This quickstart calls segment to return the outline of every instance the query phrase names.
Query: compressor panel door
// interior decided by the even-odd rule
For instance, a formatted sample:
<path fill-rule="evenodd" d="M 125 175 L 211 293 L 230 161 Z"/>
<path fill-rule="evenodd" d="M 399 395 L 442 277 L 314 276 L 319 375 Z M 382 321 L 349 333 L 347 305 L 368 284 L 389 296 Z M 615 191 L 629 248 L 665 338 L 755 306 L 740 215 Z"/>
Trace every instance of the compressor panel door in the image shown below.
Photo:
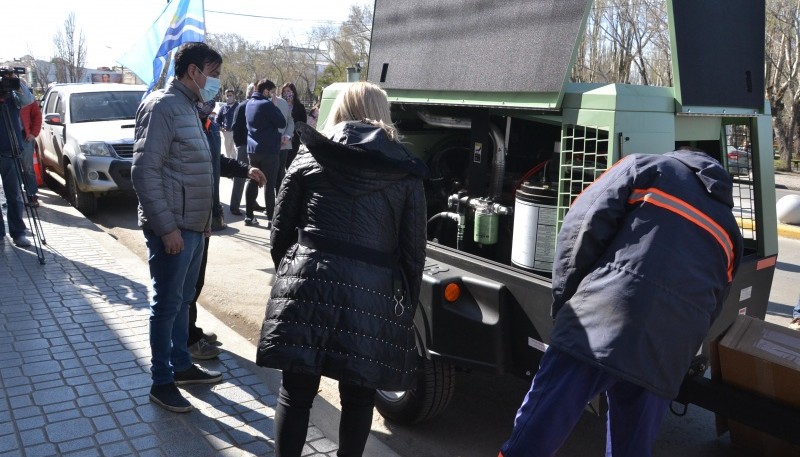
<path fill-rule="evenodd" d="M 765 0 L 671 0 L 672 52 L 676 85 L 676 99 L 685 107 L 720 107 L 743 108 L 761 112 L 764 106 L 764 94 Z"/>
<path fill-rule="evenodd" d="M 551 94 L 554 103 L 559 102 L 573 62 L 576 49 L 582 36 L 590 0 L 376 0 L 368 79 L 387 89 L 457 92 Z"/>

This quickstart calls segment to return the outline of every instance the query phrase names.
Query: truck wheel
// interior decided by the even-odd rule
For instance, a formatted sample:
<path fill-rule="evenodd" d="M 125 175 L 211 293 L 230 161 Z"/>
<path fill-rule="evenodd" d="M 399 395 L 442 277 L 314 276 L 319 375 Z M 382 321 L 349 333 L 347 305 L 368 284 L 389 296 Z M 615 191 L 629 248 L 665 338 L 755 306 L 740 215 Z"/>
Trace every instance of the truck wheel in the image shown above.
<path fill-rule="evenodd" d="M 72 165 L 67 165 L 65 176 L 66 184 L 66 189 L 69 201 L 75 208 L 85 215 L 91 215 L 95 213 L 97 208 L 97 204 L 96 197 L 90 193 L 82 192 L 77 185 L 73 167 Z"/>
<path fill-rule="evenodd" d="M 419 357 L 416 387 L 407 391 L 377 391 L 376 400 L 376 407 L 378 411 L 385 419 L 401 424 L 416 424 L 434 418 L 445 410 L 451 399 L 454 390 L 455 378 L 454 368 L 451 364 L 436 360 L 430 360 Z"/>

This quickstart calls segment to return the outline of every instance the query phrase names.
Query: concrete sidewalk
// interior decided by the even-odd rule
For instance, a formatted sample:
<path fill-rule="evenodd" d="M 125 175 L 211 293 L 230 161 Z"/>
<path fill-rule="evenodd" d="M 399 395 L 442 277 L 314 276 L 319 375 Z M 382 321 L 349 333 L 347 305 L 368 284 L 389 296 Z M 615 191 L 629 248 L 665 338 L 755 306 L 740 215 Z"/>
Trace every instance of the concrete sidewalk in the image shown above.
<path fill-rule="evenodd" d="M 218 333 L 223 349 L 220 359 L 201 363 L 205 367 L 223 372 L 223 383 L 189 387 L 181 390 L 196 409 L 187 415 L 168 412 L 149 401 L 150 373 L 148 323 L 148 266 L 131 253 L 120 253 L 119 244 L 71 207 L 42 207 L 39 212 L 45 239 L 45 265 L 40 265 L 33 248 L 17 249 L 7 236 L 0 246 L 0 456 L 252 456 L 273 456 L 274 439 L 273 422 L 278 372 L 254 366 L 255 346 L 201 309 L 199 321 Z M 337 443 L 311 424 L 304 456 L 336 456 Z M 397 455 L 372 436 L 365 455 L 386 456 Z"/>

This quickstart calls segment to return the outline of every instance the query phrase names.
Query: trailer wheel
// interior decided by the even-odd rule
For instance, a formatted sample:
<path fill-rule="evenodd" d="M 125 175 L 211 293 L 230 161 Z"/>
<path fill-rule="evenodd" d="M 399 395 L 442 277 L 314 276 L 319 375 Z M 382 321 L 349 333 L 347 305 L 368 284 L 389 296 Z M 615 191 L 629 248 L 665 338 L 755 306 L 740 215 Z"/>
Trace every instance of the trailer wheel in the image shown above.
<path fill-rule="evenodd" d="M 383 417 L 393 422 L 406 425 L 419 423 L 434 418 L 446 409 L 452 397 L 455 383 L 455 371 L 451 364 L 436 360 L 429 360 L 421 357 L 419 358 L 416 387 L 407 391 L 377 391 L 376 400 L 376 408 Z"/>

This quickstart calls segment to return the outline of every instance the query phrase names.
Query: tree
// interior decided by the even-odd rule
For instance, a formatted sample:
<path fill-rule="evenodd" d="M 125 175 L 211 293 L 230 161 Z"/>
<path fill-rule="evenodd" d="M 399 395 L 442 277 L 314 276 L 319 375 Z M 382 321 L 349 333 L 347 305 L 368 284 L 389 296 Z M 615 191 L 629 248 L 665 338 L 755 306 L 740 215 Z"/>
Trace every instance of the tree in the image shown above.
<path fill-rule="evenodd" d="M 243 98 L 247 84 L 263 78 L 270 79 L 279 86 L 287 82 L 295 83 L 301 101 L 309 102 L 320 95 L 323 88 L 330 83 L 346 80 L 346 68 L 360 63 L 366 69 L 368 59 L 372 22 L 372 11 L 370 6 L 350 6 L 349 18 L 338 26 L 326 25 L 315 27 L 301 44 L 291 37 L 280 37 L 275 43 L 264 45 L 258 42 L 249 42 L 239 35 L 230 33 L 207 35 L 206 41 L 222 55 L 224 61 L 222 79 L 223 90 L 233 89 L 239 98 Z"/>
<path fill-rule="evenodd" d="M 52 61 L 56 68 L 56 77 L 58 82 L 79 82 L 83 78 L 85 71 L 84 67 L 86 60 L 86 50 L 85 37 L 82 31 L 76 29 L 75 12 L 71 12 L 65 21 L 63 30 L 59 30 L 54 37 L 55 50 L 55 54 Z"/>
<path fill-rule="evenodd" d="M 579 47 L 571 78 L 577 82 L 628 83 L 670 86 L 674 83 L 671 71 L 670 41 L 665 0 L 597 0 L 589 14 L 584 37 Z M 765 61 L 765 98 L 769 101 L 773 117 L 775 137 L 784 165 L 788 170 L 791 158 L 800 156 L 800 0 L 766 0 Z"/>
<path fill-rule="evenodd" d="M 578 82 L 593 82 L 671 85 L 672 81 L 667 23 L 666 3 L 662 0 L 640 0 L 633 2 L 626 0 L 596 0 L 588 19 L 585 33 L 572 74 L 572 80 Z"/>
<path fill-rule="evenodd" d="M 800 0 L 767 0 L 765 64 L 765 81 L 766 97 L 770 104 L 772 110 L 775 139 L 779 146 L 781 160 L 786 168 L 790 169 L 790 159 L 798 156 L 797 151 L 800 146 L 800 138 L 798 138 L 798 128 L 800 124 L 800 82 L 798 82 L 798 71 L 800 67 Z"/>
<path fill-rule="evenodd" d="M 242 99 L 249 95 L 244 93 L 248 84 L 253 83 L 262 78 L 273 78 L 269 73 L 269 63 L 271 56 L 266 47 L 257 42 L 249 42 L 239 35 L 234 33 L 227 33 L 223 34 L 211 34 L 206 37 L 206 42 L 223 56 L 223 71 L 221 77 L 222 89 L 220 97 L 224 96 L 224 91 L 229 89 L 233 90 L 237 98 Z"/>
<path fill-rule="evenodd" d="M 345 75 L 340 81 L 346 80 L 346 68 L 358 65 L 366 69 L 369 57 L 369 51 L 371 42 L 372 10 L 367 6 L 352 5 L 348 18 L 338 30 L 336 34 L 327 39 L 328 48 L 332 54 L 331 64 L 335 67 L 328 74 Z M 369 76 L 364 72 L 361 79 Z"/>
<path fill-rule="evenodd" d="M 43 93 L 52 81 L 49 79 L 52 72 L 53 66 L 52 62 L 36 59 L 33 55 L 32 51 L 28 50 L 28 57 L 31 58 L 25 62 L 30 67 L 34 77 L 33 80 L 39 91 Z"/>

